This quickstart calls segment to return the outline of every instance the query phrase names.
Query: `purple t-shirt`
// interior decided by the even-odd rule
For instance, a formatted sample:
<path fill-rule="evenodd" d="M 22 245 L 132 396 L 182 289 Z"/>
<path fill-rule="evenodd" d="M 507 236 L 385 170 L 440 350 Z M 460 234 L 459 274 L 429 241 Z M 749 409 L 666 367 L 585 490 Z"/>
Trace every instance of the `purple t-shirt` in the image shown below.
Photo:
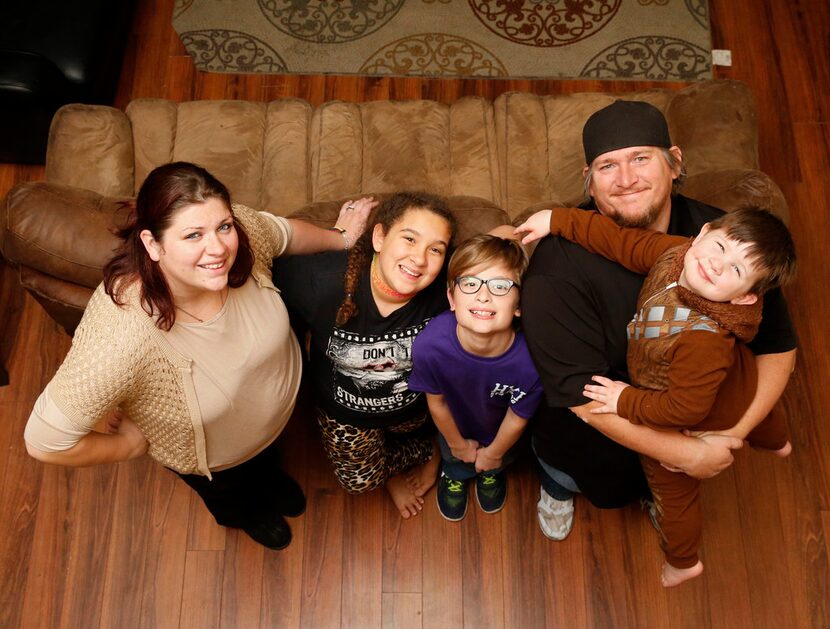
<path fill-rule="evenodd" d="M 474 439 L 484 446 L 489 445 L 495 437 L 508 408 L 512 408 L 515 414 L 526 419 L 532 417 L 543 395 L 541 383 L 529 353 L 523 334 L 518 331 L 512 346 L 504 353 L 495 357 L 483 357 L 472 354 L 463 349 L 456 334 L 456 319 L 453 312 L 447 311 L 432 319 L 415 340 L 413 347 L 413 367 L 408 383 L 410 390 L 443 395 L 463 438 Z"/>

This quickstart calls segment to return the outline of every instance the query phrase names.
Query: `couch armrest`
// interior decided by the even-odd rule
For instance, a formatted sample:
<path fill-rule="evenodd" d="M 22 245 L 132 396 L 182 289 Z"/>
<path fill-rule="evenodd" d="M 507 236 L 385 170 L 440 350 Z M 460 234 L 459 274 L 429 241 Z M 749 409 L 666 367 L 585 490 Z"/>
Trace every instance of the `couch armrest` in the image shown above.
<path fill-rule="evenodd" d="M 788 223 L 789 219 L 788 205 L 781 190 L 771 178 L 761 171 L 749 169 L 728 169 L 709 172 L 704 172 L 688 176 L 683 185 L 681 192 L 685 195 L 724 210 L 729 211 L 748 205 L 755 205 L 769 210 Z"/>
<path fill-rule="evenodd" d="M 90 191 L 43 182 L 27 182 L 15 186 L 9 193 L 0 207 L 0 250 L 5 258 L 16 265 L 28 267 L 46 275 L 91 288 L 97 286 L 102 279 L 102 269 L 120 242 L 111 229 L 124 223 L 130 210 L 117 199 L 108 198 Z"/>

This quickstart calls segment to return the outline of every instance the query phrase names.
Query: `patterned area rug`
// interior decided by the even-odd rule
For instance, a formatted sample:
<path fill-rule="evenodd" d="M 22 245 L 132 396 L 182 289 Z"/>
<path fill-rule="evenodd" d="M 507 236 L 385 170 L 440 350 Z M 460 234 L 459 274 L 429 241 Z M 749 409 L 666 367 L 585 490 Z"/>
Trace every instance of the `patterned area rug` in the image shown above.
<path fill-rule="evenodd" d="M 711 43 L 707 0 L 176 0 L 173 24 L 198 69 L 211 72 L 335 74 L 495 78 L 563 78 L 697 81 L 711 78 Z"/>

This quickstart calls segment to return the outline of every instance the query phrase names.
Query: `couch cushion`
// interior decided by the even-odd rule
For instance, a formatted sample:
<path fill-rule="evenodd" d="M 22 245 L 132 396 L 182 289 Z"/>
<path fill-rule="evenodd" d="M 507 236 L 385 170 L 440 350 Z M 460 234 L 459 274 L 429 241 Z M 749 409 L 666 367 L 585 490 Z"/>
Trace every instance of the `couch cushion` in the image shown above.
<path fill-rule="evenodd" d="M 476 97 L 465 97 L 450 105 L 424 100 L 399 102 L 379 101 L 360 103 L 331 102 L 323 104 L 314 111 L 310 140 L 312 148 L 310 169 L 313 200 L 341 198 L 356 191 L 394 192 L 398 190 L 417 189 L 445 196 L 475 196 L 495 201 L 499 196 L 499 180 L 492 121 L 492 108 L 489 101 Z"/>
<path fill-rule="evenodd" d="M 93 105 L 70 104 L 62 107 L 56 112 L 51 125 L 47 149 L 46 180 L 52 183 L 92 190 L 108 196 L 128 196 L 133 194 L 134 169 L 132 131 L 129 121 L 124 113 L 112 107 Z"/>

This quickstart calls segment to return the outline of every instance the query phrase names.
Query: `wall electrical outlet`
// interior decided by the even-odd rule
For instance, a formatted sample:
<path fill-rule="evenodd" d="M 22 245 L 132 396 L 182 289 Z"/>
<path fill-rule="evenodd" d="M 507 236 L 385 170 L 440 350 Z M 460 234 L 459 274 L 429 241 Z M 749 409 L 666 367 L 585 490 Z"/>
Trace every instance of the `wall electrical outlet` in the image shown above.
<path fill-rule="evenodd" d="M 732 57 L 731 50 L 721 49 L 712 49 L 712 64 L 719 66 L 732 66 Z"/>

